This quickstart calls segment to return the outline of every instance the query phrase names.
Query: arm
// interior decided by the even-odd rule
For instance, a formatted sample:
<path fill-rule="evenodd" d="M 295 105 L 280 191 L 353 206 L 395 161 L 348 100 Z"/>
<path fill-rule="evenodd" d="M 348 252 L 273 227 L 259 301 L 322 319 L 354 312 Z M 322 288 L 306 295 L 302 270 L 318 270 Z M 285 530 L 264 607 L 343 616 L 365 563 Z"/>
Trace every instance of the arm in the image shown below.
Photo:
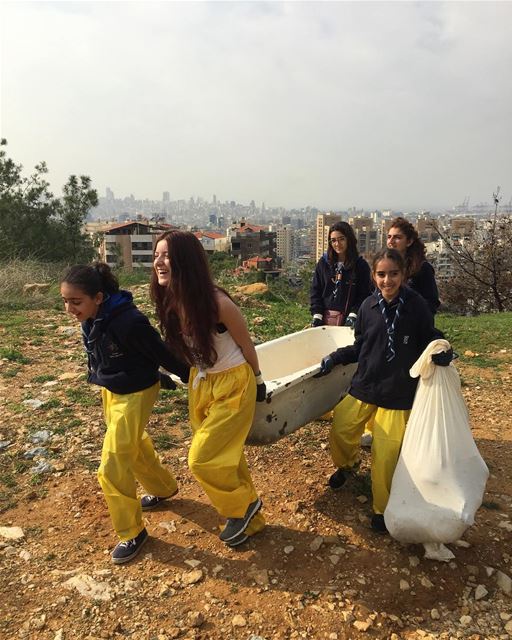
<path fill-rule="evenodd" d="M 233 339 L 239 346 L 246 360 L 253 370 L 256 377 L 260 374 L 259 363 L 255 348 L 250 337 L 246 322 L 239 309 L 231 299 L 219 291 L 217 298 L 219 313 L 218 321 L 225 325 Z"/>
<path fill-rule="evenodd" d="M 353 299 L 353 303 L 350 308 L 350 312 L 356 314 L 363 301 L 369 296 L 370 296 L 373 290 L 370 268 L 368 264 L 364 258 L 361 257 L 357 260 L 355 269 L 356 275 L 356 290 Z"/>
<path fill-rule="evenodd" d="M 314 273 L 310 291 L 310 311 L 312 315 L 316 314 L 323 315 L 324 311 L 323 294 L 324 288 L 324 284 L 322 276 L 321 264 L 322 258 L 317 264 Z"/>
<path fill-rule="evenodd" d="M 435 279 L 435 274 L 434 269 L 429 262 L 425 261 L 418 272 L 412 279 L 413 288 L 425 299 L 432 314 L 435 314 L 440 304 L 438 289 Z"/>
<path fill-rule="evenodd" d="M 133 327 L 128 336 L 128 340 L 131 346 L 145 358 L 148 359 L 157 366 L 163 366 L 166 370 L 179 376 L 184 383 L 188 382 L 190 367 L 175 357 L 163 341 L 154 327 L 147 321 L 138 321 Z"/>

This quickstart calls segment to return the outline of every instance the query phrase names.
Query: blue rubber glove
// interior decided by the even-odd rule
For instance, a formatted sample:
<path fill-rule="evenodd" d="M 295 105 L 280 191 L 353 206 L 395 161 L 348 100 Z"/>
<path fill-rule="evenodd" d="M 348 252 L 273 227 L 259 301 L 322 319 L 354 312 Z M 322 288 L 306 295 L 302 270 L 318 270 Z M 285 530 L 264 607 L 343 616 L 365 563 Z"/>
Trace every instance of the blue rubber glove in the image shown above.
<path fill-rule="evenodd" d="M 333 369 L 335 365 L 334 361 L 331 355 L 323 357 L 320 366 L 320 371 L 313 377 L 321 377 L 329 374 Z"/>
<path fill-rule="evenodd" d="M 311 322 L 311 327 L 314 327 L 323 326 L 324 324 L 323 320 L 318 318 L 313 318 Z"/>
<path fill-rule="evenodd" d="M 448 366 L 453 359 L 453 349 L 451 348 L 447 351 L 445 351 L 432 355 L 432 362 L 439 366 Z"/>
<path fill-rule="evenodd" d="M 354 327 L 357 316 L 355 313 L 350 313 L 345 320 L 344 325 L 344 326 L 353 328 Z"/>

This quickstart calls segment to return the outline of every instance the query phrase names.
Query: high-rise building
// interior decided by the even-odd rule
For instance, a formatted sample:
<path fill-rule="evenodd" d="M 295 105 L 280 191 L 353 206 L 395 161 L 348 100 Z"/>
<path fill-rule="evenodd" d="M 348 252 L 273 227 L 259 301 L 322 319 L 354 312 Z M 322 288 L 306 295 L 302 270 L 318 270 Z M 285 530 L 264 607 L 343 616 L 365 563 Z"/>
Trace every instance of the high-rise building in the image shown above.
<path fill-rule="evenodd" d="M 112 190 L 108 187 L 106 187 L 106 199 L 109 200 L 114 200 L 114 194 Z"/>
<path fill-rule="evenodd" d="M 329 227 L 333 225 L 333 224 L 342 220 L 342 215 L 327 213 L 317 215 L 316 230 L 316 249 L 315 253 L 317 262 L 327 250 L 328 246 Z"/>
<path fill-rule="evenodd" d="M 269 226 L 269 231 L 276 233 L 276 253 L 278 257 L 282 258 L 283 264 L 286 264 L 290 262 L 294 256 L 293 253 L 293 243 L 294 235 L 292 227 L 289 225 L 274 224 Z"/>
<path fill-rule="evenodd" d="M 168 191 L 164 191 L 163 193 L 162 200 L 164 202 L 170 202 L 170 194 Z"/>

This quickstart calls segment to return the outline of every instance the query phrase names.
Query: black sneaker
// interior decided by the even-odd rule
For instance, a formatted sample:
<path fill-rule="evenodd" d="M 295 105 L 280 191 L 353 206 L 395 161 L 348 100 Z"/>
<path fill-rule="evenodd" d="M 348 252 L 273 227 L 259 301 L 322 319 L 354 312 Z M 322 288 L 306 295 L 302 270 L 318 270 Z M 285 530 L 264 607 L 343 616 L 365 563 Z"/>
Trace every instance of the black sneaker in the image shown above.
<path fill-rule="evenodd" d="M 330 477 L 328 481 L 330 488 L 336 491 L 342 488 L 346 481 L 348 476 L 345 471 L 341 469 L 337 469 Z"/>
<path fill-rule="evenodd" d="M 243 532 L 225 544 L 229 547 L 234 548 L 239 546 L 246 542 L 249 538 L 249 536 L 244 532 Z"/>
<path fill-rule="evenodd" d="M 230 543 L 244 532 L 252 518 L 262 507 L 262 502 L 260 498 L 258 498 L 250 504 L 243 518 L 228 518 L 225 527 L 219 536 L 222 541 L 226 543 Z"/>
<path fill-rule="evenodd" d="M 164 497 L 160 497 L 148 494 L 141 497 L 141 507 L 143 511 L 147 511 L 152 509 L 162 502 L 176 495 L 177 489 L 174 493 L 169 496 Z"/>
<path fill-rule="evenodd" d="M 387 534 L 388 530 L 385 523 L 383 514 L 373 514 L 371 521 L 371 527 L 373 531 L 383 534 Z"/>
<path fill-rule="evenodd" d="M 112 561 L 115 564 L 121 564 L 129 561 L 136 557 L 147 540 L 148 536 L 147 530 L 144 528 L 135 538 L 125 541 L 119 542 L 114 549 L 111 555 Z"/>

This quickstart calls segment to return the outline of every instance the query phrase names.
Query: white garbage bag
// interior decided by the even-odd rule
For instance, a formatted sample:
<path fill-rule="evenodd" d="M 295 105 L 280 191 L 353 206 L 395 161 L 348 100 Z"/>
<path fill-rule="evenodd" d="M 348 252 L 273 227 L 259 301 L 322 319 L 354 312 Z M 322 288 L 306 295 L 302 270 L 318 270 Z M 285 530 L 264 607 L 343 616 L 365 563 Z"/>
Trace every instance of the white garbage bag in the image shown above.
<path fill-rule="evenodd" d="M 450 349 L 450 344 L 445 340 L 435 340 L 429 344 L 410 371 L 411 376 L 420 378 L 397 466 L 393 478 L 389 501 L 384 514 L 385 523 L 392 537 L 405 543 L 447 543 L 457 541 L 469 526 L 473 524 L 476 511 L 481 504 L 489 471 L 476 446 L 469 425 L 469 414 L 462 394 L 459 375 L 453 363 L 445 367 L 433 365 L 431 355 Z"/>

